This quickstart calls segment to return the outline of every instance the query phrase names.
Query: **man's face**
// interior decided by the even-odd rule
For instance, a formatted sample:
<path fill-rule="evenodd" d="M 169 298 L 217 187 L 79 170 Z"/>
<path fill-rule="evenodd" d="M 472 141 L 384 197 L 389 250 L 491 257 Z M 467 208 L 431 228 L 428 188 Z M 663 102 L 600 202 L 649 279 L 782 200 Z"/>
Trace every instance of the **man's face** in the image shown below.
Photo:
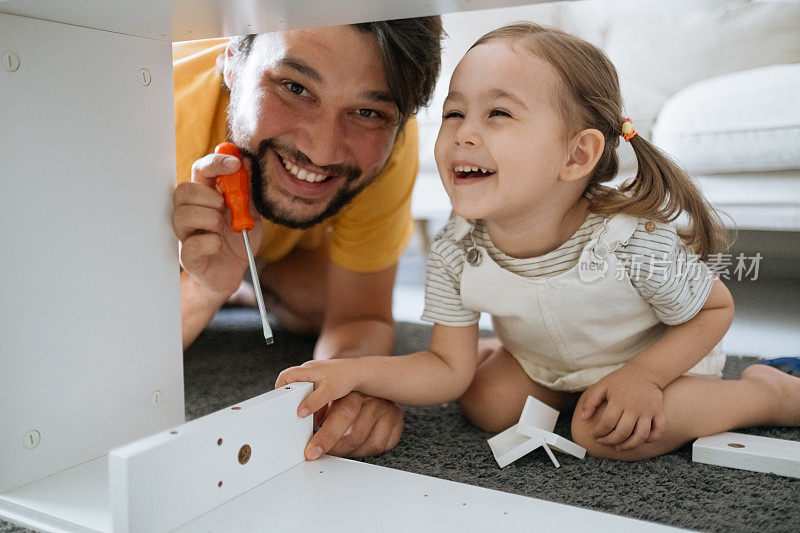
<path fill-rule="evenodd" d="M 377 177 L 388 159 L 394 143 L 399 123 L 398 109 L 390 97 L 379 49 L 374 35 L 358 32 L 350 26 L 343 26 L 258 35 L 248 56 L 234 70 L 226 63 L 226 81 L 232 90 L 228 115 L 231 140 L 250 158 L 254 204 L 266 218 L 291 227 L 308 227 L 334 214 Z"/>

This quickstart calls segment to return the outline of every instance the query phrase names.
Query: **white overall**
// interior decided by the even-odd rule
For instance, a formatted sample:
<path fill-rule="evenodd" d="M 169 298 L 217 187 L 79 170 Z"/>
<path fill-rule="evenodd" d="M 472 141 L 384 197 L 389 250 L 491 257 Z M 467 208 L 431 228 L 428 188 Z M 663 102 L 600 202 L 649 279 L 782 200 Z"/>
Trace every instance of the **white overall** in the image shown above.
<path fill-rule="evenodd" d="M 536 279 L 524 278 L 504 269 L 494 262 L 484 247 L 472 243 L 468 248 L 460 285 L 462 302 L 466 308 L 491 314 L 495 332 L 505 348 L 519 363 L 531 379 L 553 390 L 580 391 L 588 388 L 661 337 L 667 326 L 660 321 L 651 307 L 636 291 L 614 252 L 617 246 L 625 244 L 636 228 L 639 220 L 631 216 L 617 215 L 605 220 L 603 225 L 593 233 L 577 265 L 570 270 L 555 277 Z M 687 374 L 720 377 L 726 359 L 722 347 L 718 345 Z M 473 225 L 464 219 L 457 219 L 454 238 L 461 240 L 472 232 Z"/>

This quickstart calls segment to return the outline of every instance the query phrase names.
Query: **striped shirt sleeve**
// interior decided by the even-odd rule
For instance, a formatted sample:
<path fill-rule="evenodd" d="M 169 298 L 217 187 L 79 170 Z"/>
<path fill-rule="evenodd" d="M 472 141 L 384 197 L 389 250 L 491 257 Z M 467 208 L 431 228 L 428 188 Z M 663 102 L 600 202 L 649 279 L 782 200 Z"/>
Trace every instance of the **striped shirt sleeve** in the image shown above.
<path fill-rule="evenodd" d="M 667 325 L 675 325 L 687 322 L 697 314 L 706 302 L 715 278 L 709 269 L 680 237 L 673 225 L 656 222 L 654 231 L 647 232 L 643 219 L 626 245 L 616 252 L 625 264 L 632 284 L 636 290 L 651 306 L 659 319 Z"/>
<path fill-rule="evenodd" d="M 475 324 L 479 321 L 480 313 L 464 307 L 461 299 L 460 284 L 465 258 L 465 253 L 461 245 L 453 237 L 454 223 L 452 219 L 437 235 L 432 242 L 427 262 L 425 289 L 425 307 L 421 320 L 449 326 L 463 327 Z"/>

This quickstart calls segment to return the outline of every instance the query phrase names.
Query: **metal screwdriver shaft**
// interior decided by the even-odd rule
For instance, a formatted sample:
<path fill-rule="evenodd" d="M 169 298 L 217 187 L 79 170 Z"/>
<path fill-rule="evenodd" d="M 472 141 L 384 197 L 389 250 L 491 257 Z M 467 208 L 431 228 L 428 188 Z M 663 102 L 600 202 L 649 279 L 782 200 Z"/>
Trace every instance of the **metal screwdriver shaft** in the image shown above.
<path fill-rule="evenodd" d="M 253 254 L 250 245 L 247 230 L 242 230 L 242 233 L 246 248 L 251 276 L 261 318 L 264 336 L 267 344 L 273 344 L 273 335 L 269 324 L 267 318 L 261 287 L 258 276 Z"/>
<path fill-rule="evenodd" d="M 264 336 L 267 344 L 273 344 L 273 335 L 268 322 L 260 283 L 258 277 L 257 271 L 247 232 L 255 227 L 255 222 L 249 211 L 250 196 L 249 191 L 249 181 L 247 173 L 241 166 L 235 174 L 217 176 L 216 183 L 217 190 L 222 194 L 225 202 L 231 213 L 231 231 L 242 233 L 247 253 L 248 261 L 262 323 Z M 240 153 L 236 146 L 226 141 L 215 148 L 215 152 L 235 157 L 240 159 Z"/>

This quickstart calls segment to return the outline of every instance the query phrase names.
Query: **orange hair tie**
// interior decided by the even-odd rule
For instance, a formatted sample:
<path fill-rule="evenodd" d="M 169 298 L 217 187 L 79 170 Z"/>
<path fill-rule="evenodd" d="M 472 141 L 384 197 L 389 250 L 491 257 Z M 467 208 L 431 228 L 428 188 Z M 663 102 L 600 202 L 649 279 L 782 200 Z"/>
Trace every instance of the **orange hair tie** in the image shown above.
<path fill-rule="evenodd" d="M 639 133 L 634 130 L 632 121 L 630 118 L 626 118 L 622 125 L 622 136 L 626 142 L 631 142 L 629 141 Z"/>

